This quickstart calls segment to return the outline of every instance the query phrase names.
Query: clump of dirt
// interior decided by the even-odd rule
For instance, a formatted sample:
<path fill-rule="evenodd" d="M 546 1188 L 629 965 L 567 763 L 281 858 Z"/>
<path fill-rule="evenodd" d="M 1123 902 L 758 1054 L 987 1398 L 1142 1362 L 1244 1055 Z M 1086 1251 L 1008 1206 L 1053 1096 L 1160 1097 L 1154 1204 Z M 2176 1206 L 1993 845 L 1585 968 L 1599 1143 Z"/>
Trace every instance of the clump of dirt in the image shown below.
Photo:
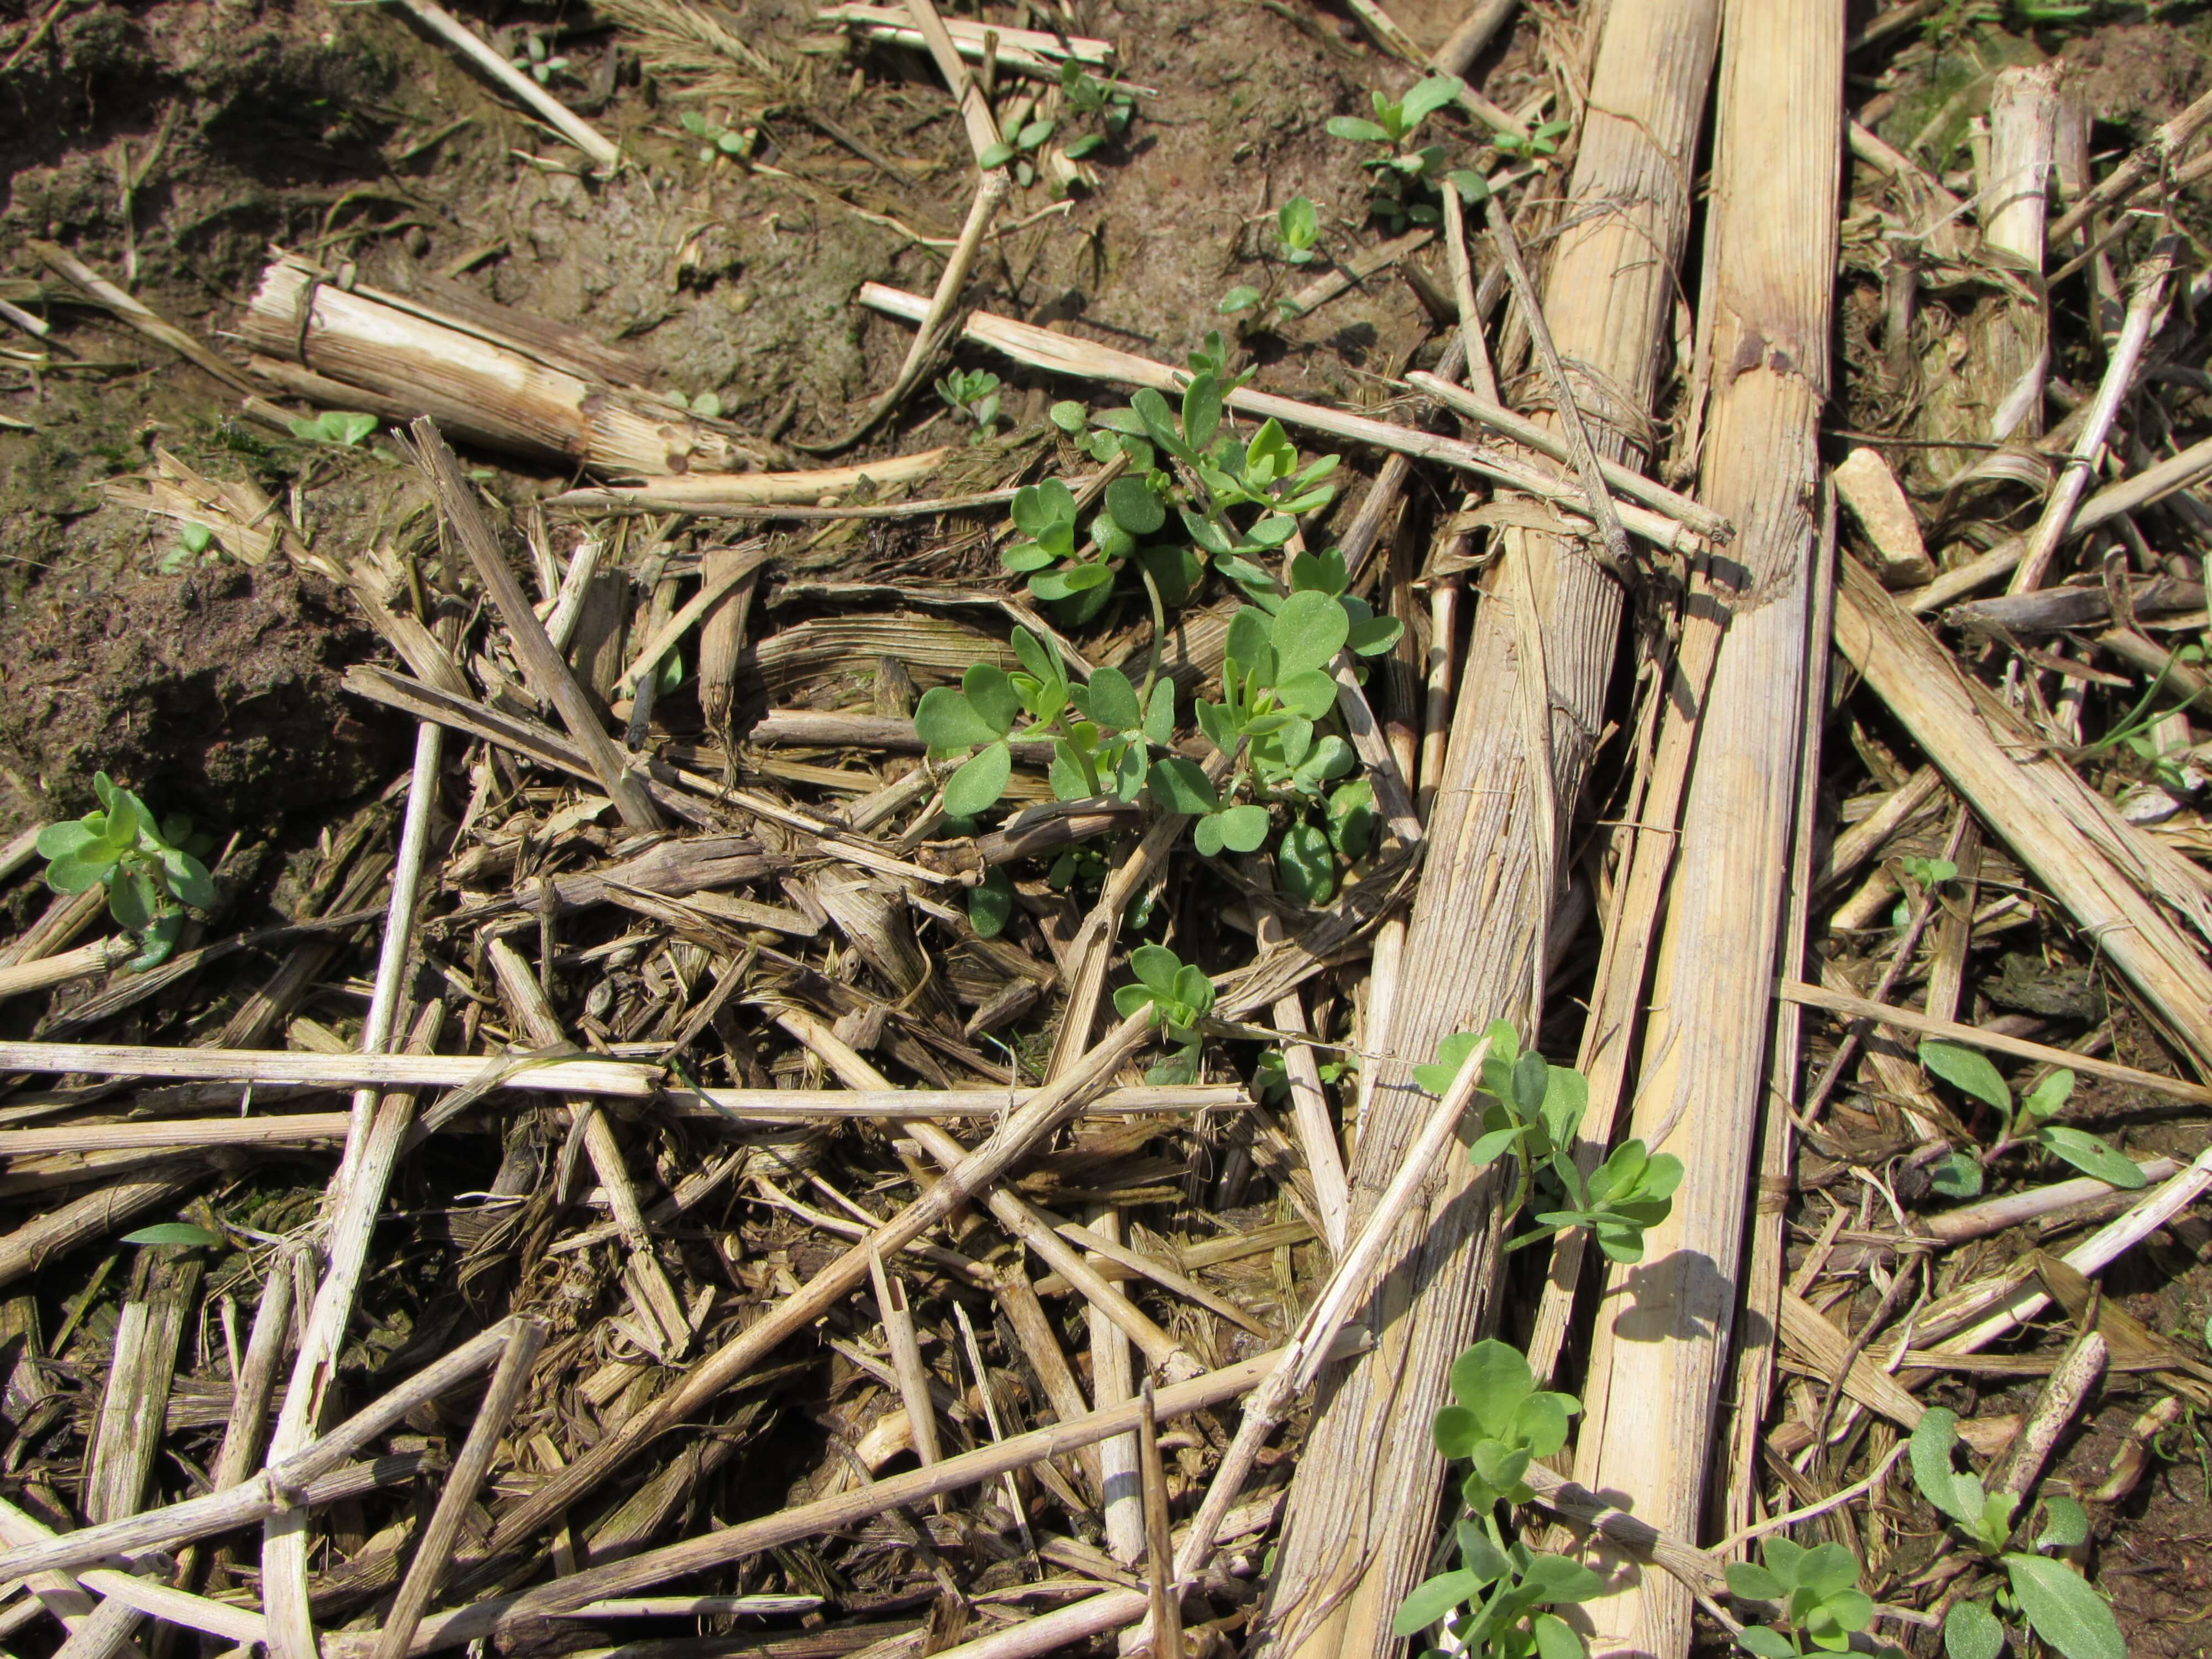
<path fill-rule="evenodd" d="M 358 795 L 384 781 L 403 761 L 398 729 L 387 720 L 362 720 L 338 687 L 344 667 L 373 655 L 378 641 L 326 583 L 283 568 L 225 566 L 101 591 L 90 575 L 50 579 L 0 618 L 0 759 L 26 793 L 54 811 L 73 813 L 92 805 L 91 775 L 103 769 L 142 793 L 158 811 L 184 810 L 212 826 L 258 825 Z"/>
<path fill-rule="evenodd" d="M 2206 52 L 2190 35 L 2163 23 L 2112 24 L 2069 43 L 2063 52 L 2070 87 L 2096 121 L 2139 128 L 2163 123 L 2203 93 L 2209 78 Z"/>

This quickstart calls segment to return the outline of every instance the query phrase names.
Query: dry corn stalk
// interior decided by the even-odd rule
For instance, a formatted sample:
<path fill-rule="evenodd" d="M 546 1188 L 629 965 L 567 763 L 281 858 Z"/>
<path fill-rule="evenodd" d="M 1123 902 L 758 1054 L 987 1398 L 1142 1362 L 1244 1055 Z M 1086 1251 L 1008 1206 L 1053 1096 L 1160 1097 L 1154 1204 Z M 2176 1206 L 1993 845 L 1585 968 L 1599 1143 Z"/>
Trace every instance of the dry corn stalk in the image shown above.
<path fill-rule="evenodd" d="M 1805 705 L 1821 404 L 1826 397 L 1842 128 L 1843 0 L 1731 0 L 1726 13 L 1701 337 L 1711 400 L 1701 497 L 1740 526 L 1730 562 L 1699 580 L 1683 627 L 1719 635 L 1703 702 L 1670 696 L 1667 720 L 1696 728 L 1695 757 L 1655 972 L 1632 1130 L 1653 1149 L 1671 1146 L 1686 1168 L 1669 1218 L 1648 1231 L 1644 1261 L 1613 1269 L 1596 1330 L 1575 1472 L 1586 1487 L 1632 1492 L 1638 1518 L 1694 1538 L 1698 1528 L 1736 1294 L 1746 1202 L 1766 1091 L 1765 1054 L 1773 1027 L 1768 997 L 1786 905 L 1803 746 L 1795 714 Z M 1689 1649 L 1692 1597 L 1665 1575 L 1629 1572 L 1619 1589 L 1589 1608 L 1604 1644 L 1674 1658 Z"/>
<path fill-rule="evenodd" d="M 368 287 L 344 272 L 330 272 L 296 255 L 280 252 L 265 270 L 240 326 L 258 373 L 290 392 L 326 406 L 362 409 L 395 421 L 429 415 L 450 434 L 501 450 L 559 459 L 614 476 L 749 471 L 761 465 L 764 453 L 731 426 L 691 416 L 623 375 L 627 361 L 572 331 L 475 300 L 463 315 L 449 294 L 434 303 Z"/>
<path fill-rule="evenodd" d="M 1500 1017 L 1525 1018 L 1555 898 L 1541 878 L 1556 868 L 1557 823 L 1536 811 L 1522 677 L 1536 672 L 1522 641 L 1541 638 L 1555 799 L 1570 813 L 1589 770 L 1613 663 L 1622 594 L 1584 551 L 1546 535 L 1525 532 L 1506 561 L 1528 560 L 1535 614 L 1516 625 L 1526 586 L 1496 582 L 1478 609 L 1431 830 L 1431 844 L 1404 952 L 1405 971 L 1376 1047 L 1385 1053 L 1352 1168 L 1354 1226 L 1370 1211 L 1432 1105 L 1409 1075 L 1445 1035 Z M 1391 1623 L 1402 1596 L 1426 1566 L 1443 1468 L 1428 1436 L 1452 1357 L 1489 1322 L 1497 1256 L 1492 1191 L 1452 1158 L 1442 1183 L 1395 1233 L 1367 1316 L 1378 1346 L 1337 1376 L 1324 1395 L 1292 1484 L 1278 1562 L 1251 1651 L 1276 1659 L 1364 1659 L 1391 1650 Z M 1639 410 L 1648 408 L 1677 290 L 1674 270 L 1690 222 L 1687 187 L 1718 21 L 1717 0 L 1670 0 L 1607 12 L 1566 216 L 1546 289 L 1546 310 L 1559 350 L 1582 368 L 1595 416 L 1616 397 Z M 1601 430 L 1595 441 L 1608 460 L 1630 453 L 1626 438 Z"/>

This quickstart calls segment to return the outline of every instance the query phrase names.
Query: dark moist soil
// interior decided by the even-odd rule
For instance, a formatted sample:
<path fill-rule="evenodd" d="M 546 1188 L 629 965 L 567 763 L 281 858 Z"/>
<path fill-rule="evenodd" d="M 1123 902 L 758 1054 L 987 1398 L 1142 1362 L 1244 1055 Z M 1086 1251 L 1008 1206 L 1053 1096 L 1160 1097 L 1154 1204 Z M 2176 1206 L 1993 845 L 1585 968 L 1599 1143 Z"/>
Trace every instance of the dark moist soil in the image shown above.
<path fill-rule="evenodd" d="M 811 4 L 781 0 L 744 7 L 748 29 L 797 68 L 762 128 L 760 155 L 787 179 L 708 161 L 589 11 L 564 4 L 462 6 L 495 30 L 546 31 L 574 68 L 557 89 L 642 164 L 605 183 L 575 177 L 572 156 L 382 8 L 304 0 L 76 0 L 0 81 L 0 281 L 45 283 L 41 308 L 86 365 L 0 382 L 0 410 L 34 429 L 0 429 L 0 834 L 35 816 L 82 809 L 97 767 L 222 834 L 290 817 L 308 834 L 404 765 L 403 723 L 338 691 L 343 667 L 380 653 L 343 598 L 315 581 L 222 562 L 167 575 L 175 527 L 102 497 L 101 484 L 145 470 L 158 443 L 211 477 L 254 482 L 307 538 L 350 555 L 386 536 L 424 535 L 421 495 L 390 452 L 310 447 L 241 418 L 235 395 L 99 313 L 58 303 L 23 239 L 58 240 L 181 325 L 218 341 L 234 325 L 272 243 L 340 262 L 389 287 L 447 273 L 487 297 L 588 330 L 644 357 L 669 390 L 716 392 L 739 424 L 799 442 L 827 437 L 896 373 L 911 334 L 852 303 L 868 279 L 927 292 L 942 261 L 880 216 L 939 239 L 957 232 L 972 175 L 960 129 L 928 64 L 915 54 L 823 48 Z M 1311 275 L 1267 259 L 1273 210 L 1293 193 L 1314 198 L 1332 252 L 1372 243 L 1355 155 L 1322 129 L 1404 73 L 1322 5 L 1091 0 L 1075 8 L 1077 29 L 1117 40 L 1126 77 L 1152 88 L 1126 138 L 1092 157 L 1101 188 L 986 250 L 969 297 L 991 309 L 1174 362 L 1222 323 L 1217 301 L 1237 283 L 1285 294 Z M 2212 1449 L 2185 1418 L 2102 1538 L 2101 1570 L 2139 1656 L 2212 1651 Z M 2127 21 L 2051 41 L 1984 38 L 1970 54 L 1942 40 L 1880 129 L 1903 144 L 1990 68 L 2060 50 L 2076 64 L 2106 154 L 2204 89 L 2209 24 Z M 1279 389 L 1370 407 L 1425 326 L 1407 283 L 1386 276 L 1249 344 Z M 2212 1302 L 2197 1233 L 2116 1267 L 2107 1289 L 2152 1328 L 2194 1341 Z M 2154 1389 L 2117 1376 L 2063 1456 L 2057 1478 L 2090 1490 Z M 1474 77 L 1508 108 L 1536 89 L 1540 31 L 1525 15 Z M 1855 340 L 1845 298 L 1848 418 L 1869 427 L 1898 417 L 1874 344 Z M 927 392 L 846 459 L 902 452 L 958 435 Z M 873 530 L 834 542 L 854 576 L 921 556 L 911 533 Z M 476 456 L 487 490 L 512 511 L 573 481 Z M 1437 45 L 1463 15 L 1462 0 L 1396 0 L 1394 14 L 1424 46 Z M 1014 423 L 1033 425 L 1066 387 L 967 355 L 1006 378 Z M 40 0 L 0 21 L 2 62 L 48 9 Z M 1016 194 L 1008 222 L 1049 204 L 1042 188 Z M 1949 112 L 1964 143 L 1972 98 Z"/>

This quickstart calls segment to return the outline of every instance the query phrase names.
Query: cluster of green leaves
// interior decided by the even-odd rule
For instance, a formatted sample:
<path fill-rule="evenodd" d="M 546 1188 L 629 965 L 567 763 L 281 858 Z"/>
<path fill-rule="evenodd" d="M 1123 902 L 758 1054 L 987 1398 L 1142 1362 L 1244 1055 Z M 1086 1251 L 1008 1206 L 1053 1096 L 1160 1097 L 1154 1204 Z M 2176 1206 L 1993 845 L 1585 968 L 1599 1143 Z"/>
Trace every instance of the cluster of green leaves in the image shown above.
<path fill-rule="evenodd" d="M 688 398 L 679 392 L 672 392 L 667 394 L 670 402 L 702 418 L 718 419 L 724 414 L 724 404 L 719 393 L 709 389 Z"/>
<path fill-rule="evenodd" d="M 1062 152 L 1072 160 L 1080 159 L 1100 147 L 1110 137 L 1117 137 L 1125 132 L 1135 112 L 1134 95 L 1121 85 L 1103 82 L 1091 75 L 1081 64 L 1071 59 L 1061 65 L 1060 85 L 1066 108 L 1077 116 L 1097 120 L 1100 131 L 1079 136 L 1062 145 Z"/>
<path fill-rule="evenodd" d="M 963 415 L 974 422 L 975 429 L 969 434 L 969 443 L 978 443 L 991 436 L 1000 415 L 1001 398 L 1000 377 L 989 371 L 952 368 L 937 380 L 934 387 L 947 407 L 957 414 Z"/>
<path fill-rule="evenodd" d="M 1218 356 L 1194 353 L 1195 369 L 1176 411 L 1156 389 L 1139 390 L 1127 408 L 1102 410 L 1088 417 L 1099 432 L 1087 447 L 1097 459 L 1126 455 L 1129 473 L 1108 487 L 1102 507 L 1084 531 L 1073 494 L 1054 479 L 1018 492 L 1012 514 L 1019 536 L 1001 556 L 1006 568 L 1027 576 L 1030 592 L 1056 608 L 1055 619 L 1073 627 L 1092 620 L 1111 599 L 1116 574 L 1131 563 L 1164 605 L 1181 605 L 1197 594 L 1207 561 L 1249 592 L 1273 591 L 1272 578 L 1254 559 L 1276 552 L 1296 533 L 1297 516 L 1328 506 L 1335 488 L 1327 481 L 1340 461 L 1332 454 L 1304 463 L 1279 422 L 1270 418 L 1241 444 L 1222 419 L 1224 398 L 1236 382 L 1224 380 Z M 1051 418 L 1065 430 L 1079 433 L 1084 416 L 1079 406 L 1055 405 Z M 1235 514 L 1257 507 L 1258 517 L 1240 528 Z M 1182 535 L 1168 531 L 1170 506 L 1176 507 Z M 1159 465 L 1163 453 L 1181 478 Z"/>
<path fill-rule="evenodd" d="M 1499 132 L 1493 135 L 1491 142 L 1495 149 L 1507 155 L 1534 158 L 1556 155 L 1559 140 L 1570 130 L 1571 123 L 1562 120 L 1541 123 L 1526 135 L 1510 132 Z"/>
<path fill-rule="evenodd" d="M 1535 1554 L 1517 1540 L 1508 1545 L 1498 1529 L 1495 1509 L 1499 1501 L 1524 1502 L 1531 1496 L 1522 1480 L 1532 1461 L 1559 1451 L 1580 1404 L 1572 1395 L 1539 1389 L 1524 1355 L 1494 1338 L 1468 1349 L 1455 1361 L 1449 1377 L 1453 1402 L 1437 1412 L 1431 1437 L 1443 1456 L 1469 1467 L 1460 1490 L 1471 1515 L 1455 1526 L 1460 1565 L 1416 1586 L 1395 1617 L 1394 1632 L 1410 1636 L 1442 1622 L 1461 1650 L 1504 1659 L 1581 1659 L 1586 1650 L 1565 1621 L 1540 1609 L 1589 1600 L 1601 1590 L 1604 1581 L 1590 1569 L 1565 1558 Z"/>
<path fill-rule="evenodd" d="M 187 523 L 181 526 L 177 544 L 159 560 L 155 568 L 162 574 L 174 574 L 195 562 L 209 559 L 215 538 L 212 532 L 204 524 Z"/>
<path fill-rule="evenodd" d="M 1137 981 L 1119 988 L 1115 994 L 1115 1007 L 1125 1018 L 1142 1008 L 1150 1008 L 1152 1025 L 1162 1030 L 1174 1050 L 1170 1058 L 1149 1068 L 1146 1079 L 1156 1085 L 1179 1085 L 1194 1081 L 1200 1072 L 1201 1039 L 1196 1026 L 1212 1011 L 1216 994 L 1211 980 L 1200 968 L 1182 963 L 1175 951 L 1163 945 L 1146 945 L 1132 950 L 1129 961 Z"/>
<path fill-rule="evenodd" d="M 711 162 L 719 155 L 739 156 L 749 153 L 755 137 L 754 131 L 732 130 L 697 112 L 687 111 L 679 115 L 680 123 L 686 132 L 701 142 L 697 157 L 703 162 Z"/>
<path fill-rule="evenodd" d="M 1802 1659 L 1808 1654 L 1849 1651 L 1853 1636 L 1870 1626 L 1875 1611 L 1873 1598 L 1859 1587 L 1860 1564 L 1844 1546 L 1831 1542 L 1807 1548 L 1779 1536 L 1764 1541 L 1761 1565 L 1731 1563 L 1725 1571 L 1730 1595 L 1738 1601 L 1775 1604 L 1780 1611 L 1779 1625 L 1748 1625 L 1737 1638 L 1743 1648 L 1761 1659 Z"/>
<path fill-rule="evenodd" d="M 2010 1087 L 1984 1053 L 1960 1045 L 1928 1038 L 1918 1046 L 1921 1062 L 1930 1073 L 1991 1107 L 2001 1117 L 2002 1145 L 2021 1139 L 2084 1172 L 2123 1189 L 2141 1188 L 2147 1180 L 2134 1160 L 2096 1136 L 2078 1128 L 2051 1121 L 2067 1104 L 2076 1080 L 2072 1071 L 2062 1067 L 2048 1074 L 2016 1103 Z M 1954 1152 L 1935 1168 L 1934 1189 L 1950 1196 L 1971 1197 L 1981 1190 L 1981 1165 L 1971 1157 Z"/>
<path fill-rule="evenodd" d="M 1036 178 L 1033 155 L 1051 137 L 1057 125 L 1052 118 L 1036 118 L 1025 122 L 1011 138 L 1005 138 L 986 148 L 978 156 L 978 166 L 986 170 L 1012 164 L 1018 184 L 1026 188 Z"/>
<path fill-rule="evenodd" d="M 1370 213 L 1394 233 L 1406 223 L 1434 224 L 1440 217 L 1439 209 L 1428 199 L 1431 185 L 1447 178 L 1473 200 L 1487 187 L 1479 173 L 1446 173 L 1443 145 L 1417 146 L 1414 142 L 1427 116 L 1458 100 L 1465 87 L 1457 77 L 1440 75 L 1424 78 L 1394 103 L 1379 92 L 1370 94 L 1375 118 L 1339 117 L 1329 119 L 1326 129 L 1336 137 L 1375 147 L 1376 152 L 1362 164 L 1371 176 Z"/>
<path fill-rule="evenodd" d="M 349 448 L 357 447 L 375 432 L 379 423 L 375 415 L 357 411 L 323 410 L 313 420 L 291 419 L 289 423 L 292 434 L 301 441 Z"/>
<path fill-rule="evenodd" d="M 1317 260 L 1320 222 L 1317 210 L 1310 198 L 1301 195 L 1291 198 L 1277 212 L 1275 225 L 1278 256 L 1288 265 L 1302 266 Z M 1247 283 L 1236 284 L 1224 293 L 1217 307 L 1223 315 L 1236 315 L 1258 311 L 1273 285 L 1273 275 L 1271 271 L 1267 289 Z M 1274 313 L 1285 319 L 1298 315 L 1301 308 L 1290 298 L 1279 297 L 1274 302 Z"/>
<path fill-rule="evenodd" d="M 1965 1542 L 2006 1573 L 2007 1588 L 1998 1593 L 1994 1607 L 1963 1598 L 1954 1603 L 1946 1618 L 1943 1638 L 1949 1659 L 1996 1659 L 2005 1643 L 2004 1615 L 2020 1618 L 2039 1639 L 2067 1659 L 2125 1659 L 2126 1644 L 2107 1600 L 2072 1566 L 2040 1552 L 2079 1547 L 2089 1540 L 2088 1516 L 2078 1501 L 2055 1496 L 2044 1501 L 2045 1525 L 2029 1551 L 2009 1548 L 2020 1501 L 2015 1494 L 1986 1491 L 1978 1474 L 1956 1469 L 1953 1461 L 1959 1437 L 1955 1414 L 1945 1408 L 1928 1410 L 1911 1437 L 1909 1458 L 1914 1480 L 1923 1498 L 1951 1522 Z"/>
<path fill-rule="evenodd" d="M 553 78 L 568 71 L 571 66 L 571 61 L 566 55 L 550 55 L 544 36 L 533 33 L 525 37 L 523 53 L 509 60 L 514 67 L 528 74 L 541 86 L 549 85 Z"/>
<path fill-rule="evenodd" d="M 140 797 L 96 773 L 94 786 L 101 807 L 77 820 L 48 825 L 38 836 L 37 851 L 49 861 L 45 878 L 54 891 L 72 896 L 105 884 L 112 917 L 142 944 L 141 954 L 129 965 L 135 970 L 152 967 L 170 955 L 183 929 L 185 906 L 204 907 L 214 899 L 212 878 L 198 854 L 207 850 L 182 814 L 158 821 Z"/>
<path fill-rule="evenodd" d="M 1522 1051 L 1516 1029 L 1499 1020 L 1490 1026 L 1480 1091 L 1489 1099 L 1468 1154 L 1478 1169 L 1510 1155 L 1517 1180 L 1504 1212 L 1510 1218 L 1533 1198 L 1539 1205 L 1534 1228 L 1509 1243 L 1509 1252 L 1572 1229 L 1586 1229 L 1608 1260 L 1631 1264 L 1643 1259 L 1645 1231 L 1667 1218 L 1683 1174 L 1683 1164 L 1671 1153 L 1651 1154 L 1640 1139 L 1626 1141 L 1585 1177 L 1571 1153 L 1588 1099 L 1588 1080 L 1571 1068 L 1551 1066 L 1539 1053 Z M 1415 1080 L 1441 1097 L 1479 1041 L 1473 1033 L 1457 1033 L 1440 1042 L 1434 1064 L 1415 1068 Z"/>
<path fill-rule="evenodd" d="M 965 672 L 959 688 L 935 687 L 923 696 L 915 710 L 916 735 L 934 756 L 974 750 L 945 784 L 943 810 L 955 818 L 971 818 L 998 802 L 1011 776 L 1012 740 L 1049 738 L 1054 745 L 1050 779 L 1059 799 L 1077 799 L 1112 793 L 1131 802 L 1139 798 L 1151 770 L 1149 745 L 1167 744 L 1173 736 L 1173 685 L 1164 678 L 1153 685 L 1148 707 L 1140 702 L 1137 689 L 1118 668 L 1095 670 L 1087 686 L 1072 683 L 1056 643 L 1017 627 L 1012 641 L 1022 669 L 1011 673 L 991 664 L 975 664 Z"/>

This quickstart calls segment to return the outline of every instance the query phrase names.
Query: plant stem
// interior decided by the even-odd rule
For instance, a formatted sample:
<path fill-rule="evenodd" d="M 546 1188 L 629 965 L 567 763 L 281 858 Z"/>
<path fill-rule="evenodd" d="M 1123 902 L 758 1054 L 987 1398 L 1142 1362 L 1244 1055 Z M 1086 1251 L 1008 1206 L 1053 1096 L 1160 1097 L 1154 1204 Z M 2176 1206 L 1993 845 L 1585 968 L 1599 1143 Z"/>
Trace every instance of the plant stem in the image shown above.
<path fill-rule="evenodd" d="M 1149 708 L 1149 700 L 1158 677 L 1163 653 L 1166 629 L 1164 603 L 1155 580 L 1149 570 L 1139 563 L 1138 569 L 1150 602 L 1153 627 L 1146 673 L 1138 695 L 1140 713 Z"/>

